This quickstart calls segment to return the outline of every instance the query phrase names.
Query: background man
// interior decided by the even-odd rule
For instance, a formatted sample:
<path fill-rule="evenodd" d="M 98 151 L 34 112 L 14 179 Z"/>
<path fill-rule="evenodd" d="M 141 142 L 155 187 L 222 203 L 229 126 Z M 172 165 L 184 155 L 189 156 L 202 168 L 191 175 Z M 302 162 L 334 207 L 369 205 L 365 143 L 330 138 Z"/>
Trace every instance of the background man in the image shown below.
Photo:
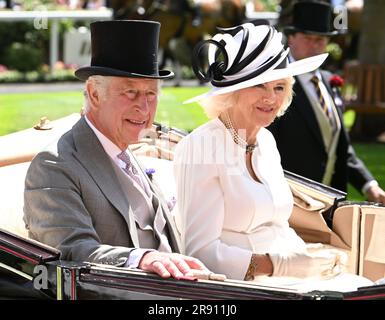
<path fill-rule="evenodd" d="M 315 72 L 302 75 L 296 77 L 296 82 L 293 89 L 295 93 L 293 101 L 286 114 L 274 122 L 269 128 L 275 137 L 280 154 L 283 168 L 311 179 L 324 183 L 340 190 L 346 191 L 348 182 L 367 196 L 368 200 L 385 203 L 385 193 L 360 159 L 356 156 L 343 121 L 342 113 L 343 109 L 343 102 L 337 90 L 332 90 L 330 82 L 332 77 L 331 73 L 323 70 L 316 70 Z M 330 37 L 338 33 L 332 30 L 332 9 L 328 3 L 315 1 L 301 1 L 294 5 L 292 24 L 284 29 L 290 49 L 292 60 L 298 60 L 325 52 Z"/>

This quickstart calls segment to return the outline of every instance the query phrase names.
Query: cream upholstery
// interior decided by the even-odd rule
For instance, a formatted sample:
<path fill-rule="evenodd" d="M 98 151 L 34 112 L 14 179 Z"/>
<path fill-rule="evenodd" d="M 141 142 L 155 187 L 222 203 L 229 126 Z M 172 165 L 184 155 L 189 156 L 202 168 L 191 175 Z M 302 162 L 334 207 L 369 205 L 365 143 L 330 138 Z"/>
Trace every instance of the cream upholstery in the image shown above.
<path fill-rule="evenodd" d="M 21 236 L 28 237 L 23 220 L 23 205 L 24 201 L 23 197 L 25 176 L 29 166 L 30 162 L 26 162 L 2 167 L 0 167 L 0 228 L 10 231 Z"/>

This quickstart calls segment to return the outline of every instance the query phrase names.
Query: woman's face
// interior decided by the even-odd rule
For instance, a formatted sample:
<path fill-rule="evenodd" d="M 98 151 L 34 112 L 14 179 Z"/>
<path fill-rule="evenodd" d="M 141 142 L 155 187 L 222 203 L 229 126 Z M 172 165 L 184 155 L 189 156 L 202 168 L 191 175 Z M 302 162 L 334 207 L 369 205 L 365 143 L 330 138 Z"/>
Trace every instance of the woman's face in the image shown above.
<path fill-rule="evenodd" d="M 229 113 L 233 122 L 236 127 L 248 129 L 266 127 L 270 125 L 276 117 L 291 89 L 291 85 L 286 78 L 274 81 L 239 90 L 237 94 L 235 105 L 229 109 Z"/>

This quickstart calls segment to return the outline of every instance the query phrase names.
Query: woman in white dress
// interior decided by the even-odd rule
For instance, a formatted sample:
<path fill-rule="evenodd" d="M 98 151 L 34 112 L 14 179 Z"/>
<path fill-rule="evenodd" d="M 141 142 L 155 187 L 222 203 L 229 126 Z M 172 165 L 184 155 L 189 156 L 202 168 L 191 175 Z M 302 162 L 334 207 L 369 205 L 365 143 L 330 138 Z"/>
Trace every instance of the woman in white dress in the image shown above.
<path fill-rule="evenodd" d="M 175 151 L 174 164 L 177 191 L 178 207 L 176 221 L 180 230 L 186 254 L 199 258 L 214 272 L 226 274 L 229 278 L 241 280 L 252 280 L 257 276 L 320 277 L 331 277 L 338 273 L 342 256 L 338 251 L 328 250 L 318 254 L 307 251 L 305 242 L 289 227 L 288 220 L 293 207 L 293 198 L 280 163 L 280 156 L 273 137 L 266 127 L 278 116 L 283 114 L 291 101 L 292 94 L 293 76 L 314 70 L 322 64 L 328 54 L 317 56 L 291 63 L 287 60 L 288 50 L 282 45 L 282 35 L 270 26 L 247 23 L 232 29 L 227 29 L 200 44 L 193 53 L 197 57 L 204 46 L 208 45 L 208 71 L 204 74 L 194 60 L 194 71 L 201 80 L 211 81 L 213 90 L 186 102 L 199 101 L 212 120 L 193 131 L 179 143 Z"/>

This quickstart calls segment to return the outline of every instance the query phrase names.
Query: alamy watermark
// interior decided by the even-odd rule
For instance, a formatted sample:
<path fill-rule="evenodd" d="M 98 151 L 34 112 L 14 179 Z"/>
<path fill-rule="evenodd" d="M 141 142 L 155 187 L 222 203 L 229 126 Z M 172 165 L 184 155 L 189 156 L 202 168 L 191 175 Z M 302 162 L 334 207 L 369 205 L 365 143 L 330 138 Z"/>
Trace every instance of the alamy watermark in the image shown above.
<path fill-rule="evenodd" d="M 333 27 L 337 30 L 347 30 L 348 28 L 348 11 L 346 6 L 340 5 L 336 5 L 333 10 L 335 15 L 333 22 Z"/>
<path fill-rule="evenodd" d="M 36 265 L 33 270 L 33 273 L 37 275 L 34 277 L 33 284 L 34 288 L 38 290 L 45 289 L 45 290 L 48 289 L 48 271 L 46 266 L 42 265 Z"/>
<path fill-rule="evenodd" d="M 39 16 L 35 18 L 34 17 L 33 24 L 35 29 L 39 30 L 44 29 L 48 29 L 48 14 L 47 16 L 48 11 L 46 7 L 43 5 L 39 5 L 41 6 L 37 6 L 34 11 L 39 12 Z"/>

